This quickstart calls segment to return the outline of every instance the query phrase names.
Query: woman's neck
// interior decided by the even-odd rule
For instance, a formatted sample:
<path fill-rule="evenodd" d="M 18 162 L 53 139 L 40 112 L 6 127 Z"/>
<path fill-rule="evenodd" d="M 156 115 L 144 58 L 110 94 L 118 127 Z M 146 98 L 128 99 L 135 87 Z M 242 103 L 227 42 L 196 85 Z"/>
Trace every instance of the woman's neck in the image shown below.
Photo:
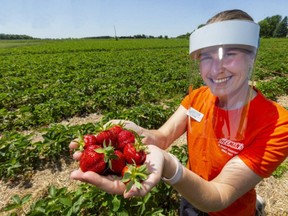
<path fill-rule="evenodd" d="M 256 97 L 257 93 L 252 87 L 248 86 L 245 90 L 239 91 L 235 94 L 224 97 L 218 98 L 218 101 L 217 106 L 223 109 L 228 110 L 238 109 L 244 106 L 249 102 Z"/>

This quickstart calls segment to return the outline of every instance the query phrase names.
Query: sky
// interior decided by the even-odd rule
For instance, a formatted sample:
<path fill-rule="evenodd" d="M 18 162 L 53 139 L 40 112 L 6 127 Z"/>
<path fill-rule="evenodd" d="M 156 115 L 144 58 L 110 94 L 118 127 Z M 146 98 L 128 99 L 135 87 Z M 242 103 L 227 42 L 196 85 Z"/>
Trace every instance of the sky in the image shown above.
<path fill-rule="evenodd" d="M 31 36 L 37 38 L 77 38 L 99 36 L 116 36 L 131 36 L 141 34 L 150 35 L 155 37 L 160 36 L 176 37 L 196 29 L 200 24 L 204 24 L 210 17 L 221 11 L 229 9 L 240 9 L 245 11 L 253 17 L 256 23 L 264 19 L 275 15 L 288 16 L 288 0 L 0 0 L 0 33 L 9 34 L 22 34 Z"/>

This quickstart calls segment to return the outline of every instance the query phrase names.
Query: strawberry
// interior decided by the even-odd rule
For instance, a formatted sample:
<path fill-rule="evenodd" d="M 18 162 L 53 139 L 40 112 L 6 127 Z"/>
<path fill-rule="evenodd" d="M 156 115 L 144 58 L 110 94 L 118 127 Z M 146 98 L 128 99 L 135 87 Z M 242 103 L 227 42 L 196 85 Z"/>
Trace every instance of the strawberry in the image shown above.
<path fill-rule="evenodd" d="M 104 160 L 107 165 L 108 163 L 108 167 L 107 174 L 112 171 L 112 174 L 117 174 L 117 175 L 121 174 L 121 172 L 123 168 L 126 164 L 125 158 L 122 152 L 118 150 L 115 150 L 113 146 L 109 145 L 108 147 L 104 142 L 104 146 L 100 148 L 96 149 L 96 152 L 104 155 Z"/>
<path fill-rule="evenodd" d="M 102 146 L 106 145 L 107 146 L 111 144 L 113 146 L 117 146 L 117 137 L 112 131 L 106 130 L 104 130 L 100 132 L 96 135 L 97 143 L 98 144 Z"/>
<path fill-rule="evenodd" d="M 122 178 L 122 182 L 126 182 L 124 183 L 129 182 L 124 180 L 123 179 L 123 178 L 125 174 L 125 173 L 129 171 L 128 165 L 125 165 L 122 170 L 121 173 Z"/>
<path fill-rule="evenodd" d="M 91 134 L 87 134 L 83 136 L 84 144 L 84 149 L 91 145 L 95 145 L 97 144 L 97 140 L 95 136 Z"/>
<path fill-rule="evenodd" d="M 124 156 L 122 152 L 118 150 L 116 150 L 114 151 L 114 155 L 115 157 L 111 159 L 110 159 L 109 163 L 109 167 L 112 172 L 118 175 L 122 173 L 121 172 L 126 165 L 125 157 Z"/>
<path fill-rule="evenodd" d="M 105 171 L 106 167 L 106 163 L 104 160 L 104 154 L 96 152 L 97 150 L 98 149 L 102 147 L 98 145 L 91 145 L 84 150 L 81 156 L 79 165 L 81 169 L 83 172 L 90 171 L 97 172 L 95 173 L 101 174 Z"/>
<path fill-rule="evenodd" d="M 113 133 L 117 135 L 124 130 L 122 126 L 120 125 L 115 125 L 111 126 L 108 130 L 113 132 Z"/>
<path fill-rule="evenodd" d="M 117 143 L 118 141 L 117 149 L 118 149 L 122 150 L 125 146 L 126 144 L 130 143 L 134 143 L 135 141 L 135 137 L 134 133 L 128 130 L 122 130 L 118 135 Z"/>
<path fill-rule="evenodd" d="M 88 147 L 88 146 L 92 145 L 96 145 L 96 141 L 95 136 L 91 134 L 84 135 L 83 136 L 79 130 L 78 132 L 78 139 L 77 141 L 75 140 L 79 145 L 79 146 L 78 150 L 82 151 Z"/>
<path fill-rule="evenodd" d="M 129 143 L 125 145 L 123 152 L 125 159 L 127 163 L 131 164 L 135 163 L 135 164 L 139 165 L 143 164 L 146 158 L 146 153 L 145 148 L 146 150 L 145 146 L 134 144 Z"/>
<path fill-rule="evenodd" d="M 148 172 L 146 164 L 141 165 L 129 164 L 122 169 L 121 175 L 122 177 L 122 182 L 126 184 L 126 190 L 129 191 L 134 184 L 138 189 L 139 189 L 143 188 L 141 182 L 147 179 L 149 172 Z"/>

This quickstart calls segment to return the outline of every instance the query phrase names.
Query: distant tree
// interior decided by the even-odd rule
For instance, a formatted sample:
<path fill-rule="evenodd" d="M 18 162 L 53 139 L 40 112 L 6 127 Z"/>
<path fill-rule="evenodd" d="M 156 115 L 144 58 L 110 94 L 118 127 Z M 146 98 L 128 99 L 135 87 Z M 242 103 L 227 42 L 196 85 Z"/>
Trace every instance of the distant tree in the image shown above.
<path fill-rule="evenodd" d="M 7 40 L 13 40 L 28 39 L 33 39 L 33 37 L 25 35 L 8 34 L 5 34 L 1 33 L 0 35 L 0 39 Z"/>
<path fill-rule="evenodd" d="M 281 22 L 282 18 L 280 15 L 275 15 L 271 17 L 267 17 L 263 20 L 257 23 L 260 25 L 260 36 L 263 37 L 273 37 L 273 33 L 274 33 L 276 28 L 279 24 Z"/>
<path fill-rule="evenodd" d="M 269 24 L 267 19 L 263 19 L 265 20 L 261 20 L 260 22 L 257 23 L 260 25 L 260 37 L 269 37 Z"/>
<path fill-rule="evenodd" d="M 273 37 L 286 37 L 288 33 L 287 18 L 287 16 L 285 16 L 283 20 L 278 24 L 273 34 Z"/>
<path fill-rule="evenodd" d="M 204 24 L 200 24 L 198 27 L 198 29 L 206 25 Z"/>
<path fill-rule="evenodd" d="M 282 21 L 282 16 L 280 15 L 273 15 L 275 16 L 267 17 L 257 23 L 260 25 L 260 37 L 264 37 L 268 38 L 273 37 L 287 37 L 288 33 L 288 26 L 287 15 Z M 177 38 L 189 38 L 190 34 L 191 34 L 196 30 L 195 28 L 192 32 L 177 36 Z M 198 29 L 204 26 L 206 24 L 202 24 L 197 27 L 197 29 Z"/>
<path fill-rule="evenodd" d="M 187 32 L 186 34 L 180 35 L 175 38 L 182 38 L 189 39 L 189 38 L 191 34 L 191 32 Z"/>

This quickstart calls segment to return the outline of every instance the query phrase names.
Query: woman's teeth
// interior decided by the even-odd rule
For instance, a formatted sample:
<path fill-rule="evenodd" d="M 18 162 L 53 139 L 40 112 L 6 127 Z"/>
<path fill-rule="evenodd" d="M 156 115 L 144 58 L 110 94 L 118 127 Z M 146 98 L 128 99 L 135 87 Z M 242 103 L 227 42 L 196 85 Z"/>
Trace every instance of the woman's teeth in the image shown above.
<path fill-rule="evenodd" d="M 230 78 L 228 77 L 226 78 L 214 80 L 213 78 L 213 82 L 218 84 L 221 83 L 228 81 Z"/>

